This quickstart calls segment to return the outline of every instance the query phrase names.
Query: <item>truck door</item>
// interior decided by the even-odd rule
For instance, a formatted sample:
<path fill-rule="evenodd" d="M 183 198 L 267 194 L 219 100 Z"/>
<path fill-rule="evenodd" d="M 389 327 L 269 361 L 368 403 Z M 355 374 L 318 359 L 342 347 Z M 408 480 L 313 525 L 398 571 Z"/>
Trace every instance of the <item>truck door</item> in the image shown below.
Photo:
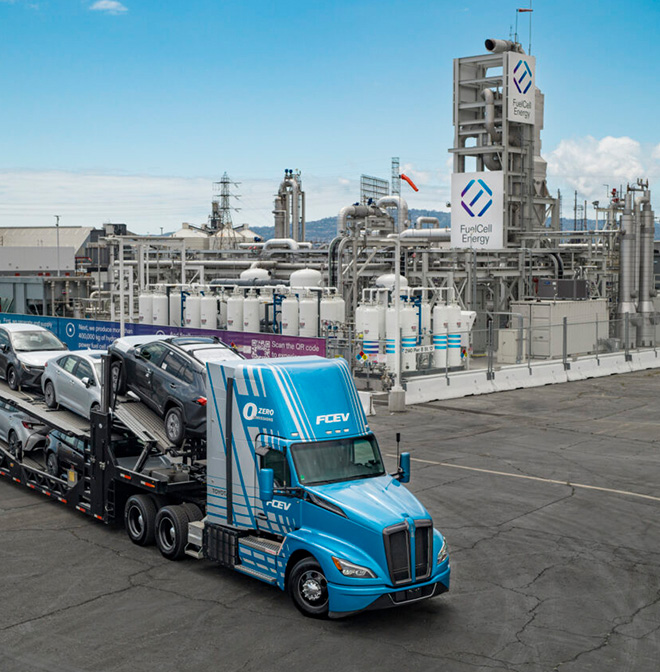
<path fill-rule="evenodd" d="M 261 468 L 271 468 L 274 473 L 274 496 L 272 501 L 263 506 L 263 512 L 257 515 L 260 529 L 283 535 L 300 527 L 301 511 L 301 501 L 298 493 L 291 488 L 291 481 L 290 470 L 286 454 L 281 450 L 270 448 L 261 456 Z"/>

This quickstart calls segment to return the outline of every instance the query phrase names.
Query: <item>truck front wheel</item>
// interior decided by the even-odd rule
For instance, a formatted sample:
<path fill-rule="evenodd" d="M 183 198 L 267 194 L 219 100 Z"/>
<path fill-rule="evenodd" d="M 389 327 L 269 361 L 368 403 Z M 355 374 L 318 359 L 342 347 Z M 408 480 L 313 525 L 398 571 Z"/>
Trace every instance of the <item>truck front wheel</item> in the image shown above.
<path fill-rule="evenodd" d="M 126 532 L 133 543 L 142 546 L 153 544 L 155 539 L 156 506 L 152 499 L 147 495 L 132 495 L 126 502 L 124 514 Z"/>
<path fill-rule="evenodd" d="M 310 556 L 299 561 L 292 569 L 288 586 L 289 593 L 295 605 L 304 615 L 315 618 L 326 618 L 329 610 L 329 598 L 326 578 L 319 564 Z"/>
<path fill-rule="evenodd" d="M 169 505 L 160 509 L 156 517 L 156 544 L 162 555 L 168 559 L 173 560 L 180 560 L 184 555 L 187 542 L 189 518 L 184 507 L 180 505 L 169 506 Z"/>

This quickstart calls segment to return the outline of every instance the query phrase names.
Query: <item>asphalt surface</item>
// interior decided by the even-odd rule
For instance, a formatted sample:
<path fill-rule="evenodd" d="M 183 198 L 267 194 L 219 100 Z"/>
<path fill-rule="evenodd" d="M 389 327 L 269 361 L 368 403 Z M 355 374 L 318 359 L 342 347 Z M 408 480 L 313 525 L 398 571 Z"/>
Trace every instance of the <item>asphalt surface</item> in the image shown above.
<path fill-rule="evenodd" d="M 109 528 L 15 484 L 0 481 L 0 672 L 133 672 L 353 670 L 544 671 L 655 671 L 660 669 L 660 469 L 660 372 L 652 371 L 568 384 L 427 404 L 393 416 L 381 405 L 370 422 L 386 455 L 395 454 L 394 432 L 402 431 L 404 448 L 413 452 L 412 490 L 421 498 L 448 539 L 453 570 L 451 591 L 439 598 L 397 609 L 362 614 L 342 621 L 313 621 L 300 615 L 283 592 L 249 578 L 196 560 L 168 563 L 155 549 L 132 546 L 121 528 Z"/>

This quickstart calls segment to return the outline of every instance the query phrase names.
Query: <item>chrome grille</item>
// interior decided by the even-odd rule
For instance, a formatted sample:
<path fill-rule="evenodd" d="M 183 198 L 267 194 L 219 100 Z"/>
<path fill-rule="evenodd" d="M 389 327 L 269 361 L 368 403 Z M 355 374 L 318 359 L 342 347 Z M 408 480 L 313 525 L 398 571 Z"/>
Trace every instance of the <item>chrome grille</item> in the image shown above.
<path fill-rule="evenodd" d="M 401 523 L 384 529 L 384 543 L 389 572 L 393 585 L 399 585 L 413 582 L 413 546 L 411 538 L 412 527 L 405 523 Z M 424 580 L 429 577 L 432 565 L 430 559 L 432 548 L 432 525 L 430 521 L 424 520 L 415 522 L 414 531 L 414 566 L 415 570 L 414 581 Z"/>

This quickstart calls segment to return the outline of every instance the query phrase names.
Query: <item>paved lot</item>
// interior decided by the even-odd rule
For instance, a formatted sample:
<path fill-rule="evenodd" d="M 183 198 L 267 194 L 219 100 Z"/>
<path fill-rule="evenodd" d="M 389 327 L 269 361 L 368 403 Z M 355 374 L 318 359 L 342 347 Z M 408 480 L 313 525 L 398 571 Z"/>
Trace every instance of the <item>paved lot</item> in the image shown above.
<path fill-rule="evenodd" d="M 414 453 L 412 487 L 449 539 L 453 571 L 452 591 L 437 599 L 396 610 L 368 613 L 338 622 L 316 622 L 300 616 L 284 593 L 249 578 L 196 561 L 166 562 L 155 549 L 133 547 L 121 529 L 108 528 L 10 483 L 0 482 L 0 666 L 1 672 L 134 672 L 351 670 L 513 670 L 522 672 L 655 671 L 660 669 L 660 373 L 656 371 L 424 405 L 400 415 L 389 415 L 382 406 L 371 422 L 385 454 L 394 455 L 394 432 L 402 431 L 404 447 Z"/>

